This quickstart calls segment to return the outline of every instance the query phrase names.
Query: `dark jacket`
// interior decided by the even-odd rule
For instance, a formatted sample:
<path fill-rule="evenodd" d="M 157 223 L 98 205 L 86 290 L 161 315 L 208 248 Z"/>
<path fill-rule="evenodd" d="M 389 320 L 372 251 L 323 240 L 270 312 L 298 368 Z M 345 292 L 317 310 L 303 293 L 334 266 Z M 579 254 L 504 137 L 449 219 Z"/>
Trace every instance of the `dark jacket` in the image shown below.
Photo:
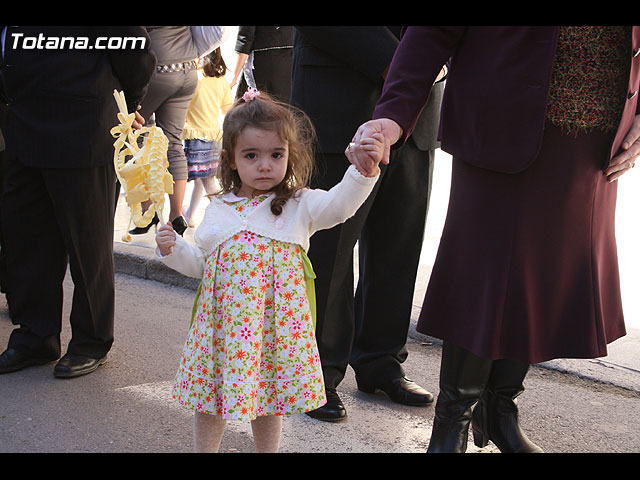
<path fill-rule="evenodd" d="M 293 26 L 239 26 L 235 48 L 236 53 L 250 54 L 253 50 L 259 50 L 268 49 L 276 47 L 293 47 Z"/>
<path fill-rule="evenodd" d="M 443 62 L 452 57 L 442 108 L 440 141 L 444 150 L 456 157 L 476 166 L 506 173 L 517 173 L 528 167 L 537 156 L 542 139 L 546 106 L 558 36 L 558 26 L 466 26 L 443 27 L 420 26 L 408 28 L 398 48 L 385 88 L 374 113 L 375 118 L 388 117 L 398 122 L 406 134 L 411 132 L 421 109 L 428 97 L 430 90 L 424 85 L 431 85 Z M 634 27 L 628 55 L 633 56 L 629 81 L 629 96 L 611 152 L 612 156 L 619 151 L 620 145 L 637 111 L 637 93 L 640 76 L 640 56 L 636 56 L 640 45 L 640 27 Z"/>
<path fill-rule="evenodd" d="M 382 92 L 383 74 L 389 65 L 399 42 L 400 27 L 374 26 L 296 26 L 294 48 L 293 84 L 291 102 L 300 107 L 310 116 L 317 130 L 321 151 L 325 153 L 342 153 L 360 125 L 370 119 L 377 100 Z M 440 102 L 437 96 L 442 93 L 443 84 L 435 86 L 430 107 L 414 137 L 419 147 L 425 150 L 438 147 L 436 139 Z"/>
<path fill-rule="evenodd" d="M 149 49 L 149 37 L 143 27 L 129 26 L 119 27 L 97 26 L 7 27 L 3 61 L 1 65 L 3 93 L 8 103 L 8 112 L 5 136 L 7 157 L 16 156 L 27 166 L 66 168 L 86 167 L 106 164 L 113 161 L 113 141 L 109 130 L 119 123 L 117 116 L 118 109 L 113 94 L 115 89 L 124 91 L 131 113 L 143 96 L 155 66 L 155 57 Z M 136 44 L 137 48 L 111 49 L 97 48 L 108 44 L 106 39 L 95 43 L 99 38 L 112 39 L 112 46 L 125 37 L 145 39 Z M 74 48 L 32 48 L 33 41 L 24 39 L 38 39 L 42 46 L 53 46 L 64 37 L 73 39 Z"/>

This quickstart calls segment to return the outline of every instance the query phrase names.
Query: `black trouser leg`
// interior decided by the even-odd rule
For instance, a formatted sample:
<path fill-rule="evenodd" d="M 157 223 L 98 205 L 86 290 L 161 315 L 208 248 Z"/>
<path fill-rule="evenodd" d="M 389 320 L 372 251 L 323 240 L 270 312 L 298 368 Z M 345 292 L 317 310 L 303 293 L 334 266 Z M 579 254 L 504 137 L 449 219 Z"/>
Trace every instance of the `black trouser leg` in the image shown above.
<path fill-rule="evenodd" d="M 360 274 L 355 297 L 355 336 L 350 363 L 356 373 L 358 383 L 374 385 L 404 376 L 403 364 L 408 354 L 406 345 L 412 310 L 413 297 L 423 242 L 435 152 L 419 150 L 411 139 L 400 150 L 393 154 L 390 163 L 386 168 L 359 239 L 359 264 Z"/>
<path fill-rule="evenodd" d="M 6 171 L 7 178 L 3 204 L 2 217 L 7 257 L 7 283 L 9 308 L 12 322 L 22 327 L 13 332 L 9 344 L 35 350 L 45 348 L 52 353 L 60 353 L 59 337 L 61 329 L 63 282 L 69 262 L 74 289 L 70 318 L 72 337 L 68 348 L 68 352 L 100 358 L 106 354 L 113 341 L 114 292 L 113 243 L 113 215 L 115 176 L 112 165 L 91 168 L 47 169 L 25 167 L 16 159 Z M 30 220 L 16 224 L 17 217 Z"/>
<path fill-rule="evenodd" d="M 375 194 L 375 190 L 351 219 L 330 229 L 316 232 L 311 238 L 308 254 L 316 274 L 315 284 L 316 294 L 316 335 L 326 388 L 335 389 L 343 379 L 350 358 L 354 335 L 354 291 L 353 250 Z M 326 155 L 319 158 L 320 173 L 311 184 L 313 188 L 329 189 L 342 180 L 349 163 L 344 155 Z"/>
<path fill-rule="evenodd" d="M 3 193 L 2 223 L 3 237 L 3 248 L 6 260 L 6 277 L 7 301 L 12 322 L 20 327 L 13 331 L 9 340 L 9 347 L 30 351 L 53 357 L 60 355 L 60 337 L 63 302 L 63 290 L 62 283 L 66 272 L 67 258 L 63 240 L 58 228 L 54 210 L 40 169 L 27 167 L 15 158 L 5 164 L 5 189 Z"/>

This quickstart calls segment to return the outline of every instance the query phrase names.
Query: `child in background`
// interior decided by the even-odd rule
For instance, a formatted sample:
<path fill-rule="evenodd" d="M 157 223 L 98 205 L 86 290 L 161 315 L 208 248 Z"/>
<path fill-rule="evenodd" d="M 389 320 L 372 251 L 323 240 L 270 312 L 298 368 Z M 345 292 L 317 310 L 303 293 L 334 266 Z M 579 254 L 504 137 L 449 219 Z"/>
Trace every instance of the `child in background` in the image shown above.
<path fill-rule="evenodd" d="M 201 59 L 201 71 L 204 76 L 200 79 L 190 103 L 182 136 L 184 143 L 184 148 L 188 166 L 188 181 L 193 181 L 193 189 L 189 206 L 184 210 L 184 216 L 189 226 L 194 227 L 193 216 L 205 191 L 207 195 L 212 195 L 216 190 L 215 178 L 221 145 L 221 131 L 219 119 L 231 106 L 233 102 L 230 85 L 225 77 L 227 68 L 221 54 L 221 50 L 218 48 Z"/>
<path fill-rule="evenodd" d="M 202 279 L 193 321 L 183 352 L 173 391 L 174 398 L 195 411 L 194 424 L 195 449 L 199 452 L 217 452 L 227 420 L 250 420 L 257 452 L 278 452 L 283 416 L 313 410 L 326 403 L 324 384 L 305 279 L 306 252 L 310 237 L 317 230 L 330 228 L 350 218 L 371 193 L 380 171 L 364 177 L 353 165 L 348 168 L 342 181 L 328 192 L 307 188 L 313 165 L 311 124 L 305 114 L 260 92 L 249 90 L 226 115 L 223 126 L 223 145 L 218 170 L 221 192 L 214 195 L 194 236 L 195 245 L 175 234 L 170 223 L 159 227 L 156 237 L 157 254 L 166 265 L 186 275 Z M 382 158 L 383 144 L 376 138 L 366 142 L 374 158 Z"/>

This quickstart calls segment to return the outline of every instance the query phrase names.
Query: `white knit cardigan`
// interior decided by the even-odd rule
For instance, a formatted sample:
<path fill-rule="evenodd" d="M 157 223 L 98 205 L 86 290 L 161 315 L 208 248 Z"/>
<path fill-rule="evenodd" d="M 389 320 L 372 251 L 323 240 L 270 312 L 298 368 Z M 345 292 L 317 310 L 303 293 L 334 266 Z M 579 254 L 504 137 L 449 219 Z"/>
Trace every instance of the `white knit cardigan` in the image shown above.
<path fill-rule="evenodd" d="M 222 242 L 243 231 L 247 231 L 273 239 L 299 245 L 307 252 L 311 235 L 319 230 L 330 228 L 351 218 L 371 193 L 378 177 L 364 177 L 352 164 L 347 170 L 341 182 L 328 191 L 317 189 L 302 189 L 296 197 L 287 201 L 280 215 L 274 216 L 270 209 L 272 194 L 250 212 L 246 218 L 242 217 L 219 196 L 215 196 L 207 207 L 202 221 L 194 235 L 195 245 L 188 243 L 182 236 L 177 236 L 175 245 L 170 255 L 162 256 L 156 247 L 156 254 L 164 264 L 185 275 L 202 279 L 206 260 Z"/>

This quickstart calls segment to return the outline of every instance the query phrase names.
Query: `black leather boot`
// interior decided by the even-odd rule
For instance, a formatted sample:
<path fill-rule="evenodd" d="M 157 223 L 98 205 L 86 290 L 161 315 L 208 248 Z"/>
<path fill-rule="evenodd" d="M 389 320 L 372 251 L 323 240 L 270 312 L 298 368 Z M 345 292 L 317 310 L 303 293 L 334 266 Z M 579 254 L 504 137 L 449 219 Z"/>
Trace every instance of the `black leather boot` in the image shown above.
<path fill-rule="evenodd" d="M 443 346 L 440 375 L 440 390 L 436 404 L 434 421 L 432 433 L 427 453 L 465 453 L 467 446 L 469 425 L 472 413 L 472 407 L 479 399 L 484 389 L 491 370 L 492 361 L 481 358 L 466 350 L 446 342 Z"/>
<path fill-rule="evenodd" d="M 473 411 L 472 418 L 472 426 L 475 446 L 484 447 L 491 440 L 502 453 L 542 453 L 542 449 L 529 440 L 519 425 L 518 416 L 517 398 L 524 390 L 523 382 L 530 365 L 518 361 L 505 359 L 495 361 L 484 393 Z"/>

